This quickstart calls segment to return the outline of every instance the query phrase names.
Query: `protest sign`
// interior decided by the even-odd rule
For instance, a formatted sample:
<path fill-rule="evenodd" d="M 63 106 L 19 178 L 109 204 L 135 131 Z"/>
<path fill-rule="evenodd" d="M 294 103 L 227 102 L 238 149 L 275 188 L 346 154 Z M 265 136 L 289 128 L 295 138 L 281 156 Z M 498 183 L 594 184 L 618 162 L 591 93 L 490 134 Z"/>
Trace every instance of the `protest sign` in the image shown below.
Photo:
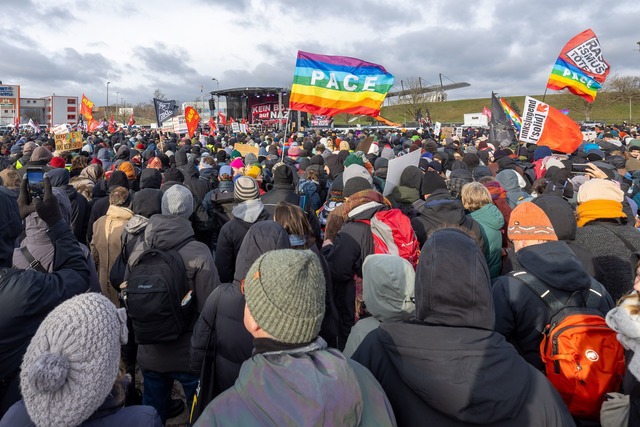
<path fill-rule="evenodd" d="M 388 164 L 387 178 L 386 181 L 383 195 L 387 196 L 392 193 L 394 188 L 400 184 L 400 178 L 405 168 L 411 165 L 418 166 L 421 155 L 421 150 L 415 150 L 415 151 L 400 157 L 390 160 Z"/>
<path fill-rule="evenodd" d="M 56 134 L 54 137 L 55 143 L 55 147 L 56 151 L 68 151 L 72 150 L 81 149 L 83 145 L 82 132 L 77 131 L 64 134 Z"/>

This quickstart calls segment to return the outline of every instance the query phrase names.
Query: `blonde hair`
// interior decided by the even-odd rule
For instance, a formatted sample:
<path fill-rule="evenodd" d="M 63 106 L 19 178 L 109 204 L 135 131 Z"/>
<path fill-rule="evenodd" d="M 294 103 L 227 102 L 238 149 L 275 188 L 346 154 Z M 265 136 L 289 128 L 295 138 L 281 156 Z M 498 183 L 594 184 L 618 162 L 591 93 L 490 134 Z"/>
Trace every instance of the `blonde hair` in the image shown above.
<path fill-rule="evenodd" d="M 464 208 L 472 212 L 477 210 L 488 204 L 492 203 L 492 198 L 490 192 L 484 185 L 477 182 L 474 182 L 463 185 L 461 192 L 461 197 Z"/>

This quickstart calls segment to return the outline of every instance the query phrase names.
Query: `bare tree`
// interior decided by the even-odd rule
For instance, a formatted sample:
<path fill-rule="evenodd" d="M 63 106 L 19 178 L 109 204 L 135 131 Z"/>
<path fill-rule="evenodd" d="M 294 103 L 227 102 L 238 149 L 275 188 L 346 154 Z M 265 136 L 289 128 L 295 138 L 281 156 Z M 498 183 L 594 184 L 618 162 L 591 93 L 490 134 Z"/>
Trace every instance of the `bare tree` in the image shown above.
<path fill-rule="evenodd" d="M 404 121 L 418 121 L 418 111 L 425 117 L 430 113 L 427 105 L 428 95 L 423 89 L 420 78 L 410 78 L 406 80 L 403 80 L 403 95 L 400 96 L 399 103 L 403 105 L 403 117 Z"/>
<path fill-rule="evenodd" d="M 166 100 L 167 98 L 165 94 L 159 89 L 156 89 L 153 94 L 153 98 L 154 98 L 162 100 Z M 153 103 L 153 99 L 151 101 L 152 105 Z"/>
<path fill-rule="evenodd" d="M 627 102 L 630 100 L 640 100 L 640 76 L 621 76 L 615 75 L 608 79 L 601 91 L 608 93 L 612 102 Z"/>

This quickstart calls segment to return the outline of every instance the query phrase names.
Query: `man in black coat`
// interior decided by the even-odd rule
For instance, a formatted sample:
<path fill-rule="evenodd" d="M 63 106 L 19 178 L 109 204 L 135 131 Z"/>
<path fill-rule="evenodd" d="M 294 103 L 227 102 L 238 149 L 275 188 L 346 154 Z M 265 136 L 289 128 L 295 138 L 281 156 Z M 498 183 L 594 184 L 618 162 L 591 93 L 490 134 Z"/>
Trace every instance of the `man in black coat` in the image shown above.
<path fill-rule="evenodd" d="M 0 418 L 12 404 L 20 400 L 19 381 L 19 368 L 28 345 L 41 323 L 49 312 L 62 302 L 89 289 L 89 271 L 84 254 L 69 226 L 63 218 L 56 198 L 52 192 L 48 176 L 45 180 L 45 192 L 43 201 L 29 202 L 28 187 L 27 181 L 23 180 L 18 205 L 14 198 L 0 191 L 0 211 L 2 219 L 0 223 Z M 48 234 L 54 246 L 55 252 L 52 273 L 42 273 L 32 269 L 23 270 L 11 268 L 15 241 L 22 230 L 21 217 L 25 218 L 34 210 L 49 227 Z"/>
<path fill-rule="evenodd" d="M 421 247 L 425 243 L 430 232 L 444 226 L 459 226 L 467 229 L 476 235 L 482 249 L 484 243 L 480 226 L 474 219 L 466 215 L 462 203 L 458 200 L 452 197 L 443 178 L 436 171 L 427 171 L 422 178 L 421 192 L 424 199 L 424 203 L 414 203 L 413 206 L 417 208 L 418 215 L 411 219 L 411 223 Z"/>
<path fill-rule="evenodd" d="M 85 197 L 79 193 L 73 186 L 69 185 L 70 174 L 68 170 L 63 168 L 53 168 L 48 174 L 53 187 L 58 187 L 65 191 L 71 203 L 71 228 L 78 241 L 83 244 L 86 244 L 87 226 L 91 210 L 89 203 Z"/>
<path fill-rule="evenodd" d="M 549 219 L 541 208 L 530 202 L 523 202 L 512 211 L 509 222 L 508 237 L 513 242 L 515 251 L 514 274 L 499 277 L 493 285 L 492 291 L 496 314 L 496 325 L 495 330 L 505 336 L 528 362 L 539 370 L 544 370 L 539 349 L 545 327 L 550 321 L 553 314 L 543 300 L 521 280 L 517 278 L 519 272 L 527 272 L 543 283 L 556 298 L 564 302 L 577 293 L 582 294 L 584 301 L 593 293 L 592 298 L 597 298 L 599 311 L 604 315 L 614 306 L 613 301 L 604 287 L 589 276 L 582 264 L 565 242 L 559 241 Z"/>
<path fill-rule="evenodd" d="M 429 425 L 444 427 L 478 425 L 499 427 L 526 426 L 571 426 L 575 425 L 559 394 L 542 374 L 526 363 L 503 337 L 494 331 L 494 310 L 491 296 L 489 272 L 483 253 L 472 238 L 460 229 L 440 229 L 432 234 L 423 248 L 416 273 L 415 294 L 416 313 L 414 320 L 400 323 L 383 323 L 366 337 L 351 358 L 369 369 L 383 387 L 393 408 L 399 426 Z"/>

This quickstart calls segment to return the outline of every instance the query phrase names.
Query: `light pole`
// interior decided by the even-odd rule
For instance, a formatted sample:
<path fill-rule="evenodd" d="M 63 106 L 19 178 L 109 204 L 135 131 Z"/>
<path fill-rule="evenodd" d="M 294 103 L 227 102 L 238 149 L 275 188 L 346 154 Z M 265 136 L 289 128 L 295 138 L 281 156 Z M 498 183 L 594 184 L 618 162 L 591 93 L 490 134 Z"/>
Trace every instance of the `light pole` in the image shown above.
<path fill-rule="evenodd" d="M 220 103 L 219 94 L 217 93 L 216 94 L 217 108 L 219 112 L 220 107 Z M 219 91 L 219 81 L 216 77 L 212 78 L 212 81 L 215 81 L 217 86 L 216 92 L 220 92 Z M 219 116 L 220 115 L 216 114 L 216 124 L 219 125 Z"/>
<path fill-rule="evenodd" d="M 108 81 L 106 86 L 107 90 L 106 107 L 106 113 L 107 119 L 108 121 L 109 105 L 109 89 L 110 81 Z"/>

